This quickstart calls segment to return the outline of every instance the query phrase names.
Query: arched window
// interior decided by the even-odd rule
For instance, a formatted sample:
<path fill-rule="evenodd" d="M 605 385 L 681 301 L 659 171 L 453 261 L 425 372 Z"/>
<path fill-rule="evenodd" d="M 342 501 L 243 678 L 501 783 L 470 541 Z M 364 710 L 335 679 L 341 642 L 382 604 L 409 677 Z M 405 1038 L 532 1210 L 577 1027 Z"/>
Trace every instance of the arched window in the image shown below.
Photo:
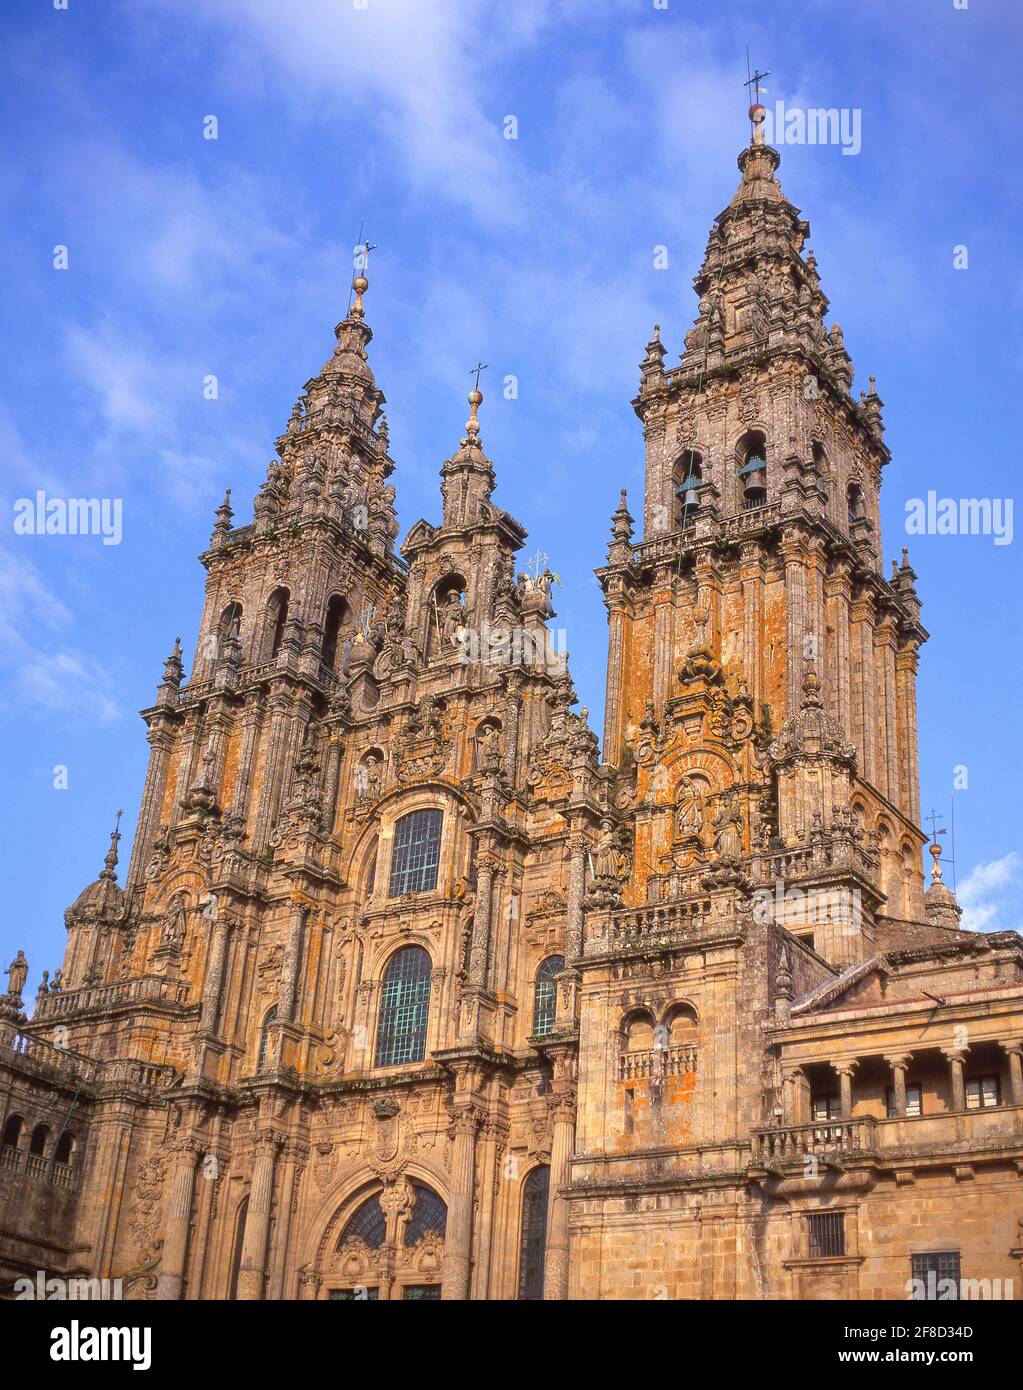
<path fill-rule="evenodd" d="M 19 1115 L 13 1114 L 6 1119 L 2 1137 L 2 1146 L 17 1148 L 20 1144 L 21 1137 L 24 1121 Z"/>
<path fill-rule="evenodd" d="M 290 598 L 289 591 L 285 588 L 278 588 L 271 595 L 267 603 L 267 628 L 269 635 L 269 646 L 268 659 L 272 659 L 279 653 L 283 639 L 288 616 Z"/>
<path fill-rule="evenodd" d="M 76 1144 L 75 1136 L 67 1131 L 63 1131 L 58 1140 L 54 1152 L 54 1163 L 68 1166 L 72 1165 Z"/>
<path fill-rule="evenodd" d="M 369 1249 L 378 1249 L 384 1244 L 386 1237 L 386 1218 L 380 1202 L 379 1194 L 375 1194 L 360 1205 L 345 1225 L 338 1243 L 338 1249 L 348 1240 L 354 1238 L 360 1239 Z"/>
<path fill-rule="evenodd" d="M 520 1247 L 519 1292 L 519 1300 L 542 1300 L 544 1287 L 544 1267 L 550 1171 L 548 1166 L 540 1166 L 530 1171 L 523 1184 L 522 1219 Z"/>
<path fill-rule="evenodd" d="M 698 1036 L 698 1022 L 694 1011 L 689 1005 L 679 1004 L 672 1009 L 665 1021 L 667 1037 L 666 1041 L 672 1047 L 695 1044 Z"/>
<path fill-rule="evenodd" d="M 676 526 L 684 528 L 691 522 L 695 515 L 699 505 L 698 489 L 703 480 L 701 455 L 690 448 L 675 465 Z"/>
<path fill-rule="evenodd" d="M 737 446 L 738 474 L 742 490 L 742 507 L 749 509 L 763 505 L 767 499 L 767 483 L 768 465 L 766 439 L 761 431 L 751 430 L 744 435 Z"/>
<path fill-rule="evenodd" d="M 412 812 L 395 823 L 388 897 L 394 897 L 409 893 L 431 891 L 436 888 L 439 865 L 443 812 L 438 809 L 429 808 Z"/>
<path fill-rule="evenodd" d="M 429 954 L 419 946 L 411 945 L 398 950 L 389 961 L 382 985 L 375 1066 L 382 1067 L 420 1061 L 424 1058 L 428 1021 L 432 968 Z"/>
<path fill-rule="evenodd" d="M 44 1124 L 40 1123 L 35 1128 L 32 1133 L 30 1142 L 29 1153 L 36 1156 L 43 1156 L 50 1134 L 49 1128 Z"/>
<path fill-rule="evenodd" d="M 646 1013 L 639 1013 L 631 1016 L 625 1023 L 623 1033 L 625 1050 L 630 1053 L 649 1051 L 654 1045 L 654 1023 L 652 1017 Z"/>
<path fill-rule="evenodd" d="M 404 1238 L 404 1245 L 411 1248 L 428 1234 L 434 1232 L 443 1237 L 446 1229 L 447 1208 L 443 1200 L 431 1189 L 413 1182 L 414 1206 L 405 1227 Z"/>
<path fill-rule="evenodd" d="M 551 956 L 542 961 L 535 975 L 534 1000 L 533 1033 L 536 1037 L 548 1034 L 553 1027 L 556 1013 L 557 987 L 556 982 L 557 976 L 563 971 L 565 964 L 564 958 L 560 956 Z"/>
<path fill-rule="evenodd" d="M 266 1068 L 271 1025 L 277 1020 L 278 1011 L 276 1006 L 272 1006 L 266 1015 L 264 1019 L 261 1031 L 257 1059 L 257 1073 L 261 1072 Z"/>
<path fill-rule="evenodd" d="M 242 605 L 234 600 L 226 606 L 221 615 L 217 629 L 217 649 L 214 659 L 223 653 L 223 644 L 229 636 L 240 637 L 240 630 L 243 613 Z"/>
<path fill-rule="evenodd" d="M 339 595 L 335 595 L 329 601 L 326 612 L 322 656 L 323 663 L 331 670 L 337 670 L 337 664 L 340 630 L 346 616 L 347 608 L 345 600 Z"/>

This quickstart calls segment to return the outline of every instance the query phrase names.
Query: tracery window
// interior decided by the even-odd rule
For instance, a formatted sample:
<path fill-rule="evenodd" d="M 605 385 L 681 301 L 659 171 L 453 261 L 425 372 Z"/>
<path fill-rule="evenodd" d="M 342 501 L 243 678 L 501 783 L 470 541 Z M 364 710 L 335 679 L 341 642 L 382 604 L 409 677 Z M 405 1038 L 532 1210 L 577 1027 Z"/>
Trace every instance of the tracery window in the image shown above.
<path fill-rule="evenodd" d="M 421 1061 L 425 1054 L 432 972 L 431 960 L 427 952 L 419 946 L 411 945 L 398 950 L 391 958 L 383 980 L 378 1027 L 375 1065 L 379 1067 Z"/>
<path fill-rule="evenodd" d="M 386 1237 L 386 1218 L 380 1202 L 379 1194 L 374 1194 L 360 1205 L 345 1225 L 338 1243 L 338 1249 L 349 1239 L 358 1238 L 370 1249 L 378 1249 L 384 1244 Z"/>
<path fill-rule="evenodd" d="M 556 1014 L 557 988 L 556 978 L 564 970 L 565 962 L 562 956 L 551 956 L 542 961 L 537 971 L 535 979 L 534 996 L 533 1035 L 540 1036 L 548 1034 L 553 1027 Z"/>
<path fill-rule="evenodd" d="M 408 1247 L 413 1246 L 427 1234 L 434 1232 L 443 1237 L 445 1233 L 447 1211 L 446 1204 L 434 1190 L 413 1182 L 414 1204 L 404 1234 L 404 1245 Z"/>
<path fill-rule="evenodd" d="M 410 812 L 395 823 L 388 896 L 394 897 L 409 893 L 432 891 L 436 887 L 439 867 L 443 812 L 433 807 Z"/>
<path fill-rule="evenodd" d="M 539 1300 L 543 1298 L 547 1215 L 550 1172 L 548 1165 L 533 1168 L 523 1183 L 522 1218 L 520 1245 L 519 1300 Z"/>

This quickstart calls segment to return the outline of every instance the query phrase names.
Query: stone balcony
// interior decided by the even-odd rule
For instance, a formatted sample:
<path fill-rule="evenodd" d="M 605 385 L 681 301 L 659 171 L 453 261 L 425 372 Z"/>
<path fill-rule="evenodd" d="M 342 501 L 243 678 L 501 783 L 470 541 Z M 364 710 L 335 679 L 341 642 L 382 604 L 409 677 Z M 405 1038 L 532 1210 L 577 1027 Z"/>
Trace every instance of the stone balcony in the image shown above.
<path fill-rule="evenodd" d="M 139 1005 L 161 1005 L 180 1009 L 189 1003 L 189 989 L 186 983 L 154 975 L 148 975 L 101 985 L 95 985 L 39 997 L 31 1023 L 56 1023 L 92 1013 L 106 1013 Z"/>
<path fill-rule="evenodd" d="M 772 1171 L 791 1166 L 802 1167 L 810 1156 L 818 1159 L 826 1166 L 842 1168 L 858 1164 L 942 1157 L 959 1164 L 967 1164 L 973 1159 L 1010 1151 L 1023 1163 L 1023 1105 L 1003 1105 L 975 1111 L 953 1111 L 883 1120 L 865 1116 L 784 1126 L 761 1127 L 752 1132 L 750 1169 Z"/>
<path fill-rule="evenodd" d="M 645 1079 L 655 1082 L 663 1078 L 696 1072 L 698 1048 L 694 1045 L 679 1044 L 622 1054 L 619 1059 L 618 1070 L 618 1081 Z"/>

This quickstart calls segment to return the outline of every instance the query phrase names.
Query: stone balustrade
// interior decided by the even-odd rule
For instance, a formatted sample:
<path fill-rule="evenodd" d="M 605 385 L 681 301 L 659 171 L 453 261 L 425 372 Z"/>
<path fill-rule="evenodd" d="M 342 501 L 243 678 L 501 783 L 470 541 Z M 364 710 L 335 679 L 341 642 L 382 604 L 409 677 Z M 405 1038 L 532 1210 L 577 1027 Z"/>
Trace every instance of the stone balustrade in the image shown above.
<path fill-rule="evenodd" d="M 697 1046 L 688 1044 L 678 1044 L 632 1052 L 623 1053 L 619 1058 L 618 1081 L 627 1081 L 641 1079 L 653 1080 L 695 1072 L 697 1064 Z"/>
<path fill-rule="evenodd" d="M 55 1022 L 86 1013 L 97 1011 L 103 1012 L 135 1004 L 158 1003 L 182 1006 L 188 1003 L 188 984 L 155 975 L 149 975 L 102 985 L 87 986 L 57 994 L 52 993 L 37 999 L 33 1022 Z"/>

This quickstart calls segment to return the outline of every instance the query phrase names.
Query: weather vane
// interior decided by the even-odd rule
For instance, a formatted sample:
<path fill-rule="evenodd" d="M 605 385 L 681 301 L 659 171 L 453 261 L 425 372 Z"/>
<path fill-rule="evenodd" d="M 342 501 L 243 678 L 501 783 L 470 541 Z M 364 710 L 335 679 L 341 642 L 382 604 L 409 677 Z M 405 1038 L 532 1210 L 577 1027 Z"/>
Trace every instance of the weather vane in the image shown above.
<path fill-rule="evenodd" d="M 748 43 L 746 47 L 747 81 L 743 84 L 748 88 L 755 88 L 750 94 L 751 104 L 759 104 L 761 92 L 760 84 L 763 78 L 770 75 L 769 71 L 762 72 L 758 69 L 751 73 L 749 59 L 749 48 Z"/>

